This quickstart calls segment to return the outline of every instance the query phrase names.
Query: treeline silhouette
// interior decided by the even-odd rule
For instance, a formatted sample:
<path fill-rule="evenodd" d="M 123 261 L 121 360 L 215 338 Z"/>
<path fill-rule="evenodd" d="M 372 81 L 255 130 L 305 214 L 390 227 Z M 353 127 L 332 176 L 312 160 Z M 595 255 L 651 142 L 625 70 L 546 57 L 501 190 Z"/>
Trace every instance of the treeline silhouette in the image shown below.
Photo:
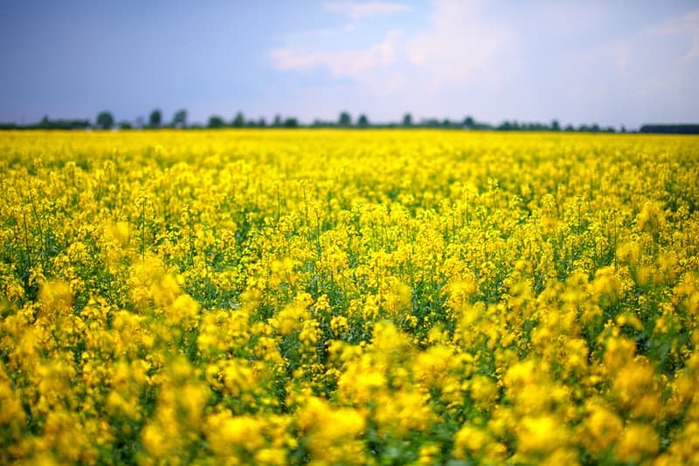
<path fill-rule="evenodd" d="M 323 120 L 317 119 L 308 124 L 304 124 L 294 117 L 283 117 L 279 113 L 269 122 L 263 118 L 248 120 L 241 111 L 228 121 L 222 115 L 211 115 L 205 124 L 188 122 L 188 113 L 186 109 L 177 110 L 169 121 L 164 121 L 163 114 L 158 108 L 150 113 L 147 121 L 140 117 L 133 122 L 125 120 L 117 121 L 110 111 L 99 112 L 93 123 L 86 119 L 51 119 L 47 116 L 37 123 L 28 124 L 0 123 L 0 129 L 84 130 L 88 129 L 111 130 L 173 128 L 183 129 L 254 128 L 424 128 L 507 131 L 565 131 L 569 132 L 614 133 L 618 130 L 613 127 L 602 127 L 596 124 L 574 126 L 569 124 L 564 127 L 555 119 L 549 123 L 531 122 L 519 122 L 515 120 L 506 120 L 497 125 L 478 121 L 469 115 L 460 120 L 430 118 L 415 120 L 411 113 L 404 114 L 401 120 L 395 122 L 381 123 L 371 122 L 365 114 L 361 114 L 355 119 L 346 111 L 341 112 L 336 120 Z M 656 124 L 642 126 L 639 131 L 645 133 L 699 134 L 699 125 L 689 125 L 677 124 L 669 125 Z M 622 125 L 617 132 L 628 132 Z"/>
<path fill-rule="evenodd" d="M 649 125 L 642 125 L 638 132 L 645 133 L 668 134 L 699 134 L 699 124 L 653 124 Z"/>

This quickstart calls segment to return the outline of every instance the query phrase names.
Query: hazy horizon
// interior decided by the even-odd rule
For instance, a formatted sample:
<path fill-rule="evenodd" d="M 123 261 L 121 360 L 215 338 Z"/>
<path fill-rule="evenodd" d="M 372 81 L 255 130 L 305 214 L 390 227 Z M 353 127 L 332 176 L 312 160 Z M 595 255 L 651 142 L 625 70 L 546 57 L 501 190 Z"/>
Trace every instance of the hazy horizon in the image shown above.
<path fill-rule="evenodd" d="M 399 121 L 407 111 L 415 118 L 461 119 L 468 115 L 493 125 L 505 120 L 581 125 L 595 123 L 605 126 L 636 128 L 645 123 L 697 123 L 699 117 L 699 4 L 694 1 L 527 1 L 294 1 L 271 0 L 255 3 L 216 0 L 193 3 L 176 0 L 97 2 L 78 0 L 61 2 L 0 0 L 0 39 L 5 46 L 0 51 L 0 121 L 23 123 L 39 121 L 45 114 L 52 118 L 95 118 L 99 111 L 111 111 L 117 120 L 147 119 L 150 111 L 159 108 L 167 122 L 178 109 L 187 109 L 190 122 L 205 123 L 211 114 L 230 119 L 241 110 L 247 118 L 272 120 L 276 113 L 309 123 L 316 118 L 335 121 L 340 111 L 367 115 L 372 122 Z"/>

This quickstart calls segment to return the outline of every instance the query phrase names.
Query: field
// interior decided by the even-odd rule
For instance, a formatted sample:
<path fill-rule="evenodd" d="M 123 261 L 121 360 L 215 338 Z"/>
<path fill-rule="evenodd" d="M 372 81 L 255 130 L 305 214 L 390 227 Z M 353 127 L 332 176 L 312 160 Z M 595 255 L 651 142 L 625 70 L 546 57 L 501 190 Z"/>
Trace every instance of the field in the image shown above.
<path fill-rule="evenodd" d="M 46 132 L 0 132 L 0 463 L 60 464 L 450 464 L 698 464 L 699 449 L 699 138 L 672 136 L 472 133 L 459 131 L 226 130 L 222 131 Z"/>

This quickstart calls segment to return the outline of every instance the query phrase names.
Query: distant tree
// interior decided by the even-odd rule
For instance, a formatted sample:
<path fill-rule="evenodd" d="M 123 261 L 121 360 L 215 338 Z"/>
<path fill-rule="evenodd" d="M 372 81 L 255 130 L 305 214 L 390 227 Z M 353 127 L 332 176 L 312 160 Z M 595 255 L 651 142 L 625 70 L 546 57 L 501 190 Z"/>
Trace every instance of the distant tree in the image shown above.
<path fill-rule="evenodd" d="M 699 124 L 644 124 L 639 129 L 640 134 L 641 133 L 675 134 L 699 134 Z"/>
<path fill-rule="evenodd" d="M 280 114 L 276 114 L 273 121 L 272 126 L 275 127 L 281 127 L 283 124 L 282 117 Z"/>
<path fill-rule="evenodd" d="M 627 131 L 625 126 L 623 125 L 622 124 L 620 131 L 622 133 L 626 133 Z"/>
<path fill-rule="evenodd" d="M 500 124 L 497 128 L 498 130 L 505 131 L 509 131 L 514 130 L 519 128 L 519 126 L 516 121 L 511 122 L 507 120 L 506 120 Z"/>
<path fill-rule="evenodd" d="M 321 128 L 331 128 L 336 126 L 336 122 L 332 121 L 324 121 L 320 119 L 315 119 L 311 124 L 312 127 Z"/>
<path fill-rule="evenodd" d="M 409 127 L 413 125 L 413 119 L 411 114 L 409 113 L 405 113 L 402 120 L 402 126 L 407 127 Z"/>
<path fill-rule="evenodd" d="M 551 127 L 549 128 L 553 131 L 559 131 L 561 130 L 560 123 L 556 120 L 554 119 L 551 123 Z"/>
<path fill-rule="evenodd" d="M 297 119 L 297 118 L 290 117 L 285 119 L 283 123 L 283 127 L 288 128 L 297 128 L 299 127 L 299 123 Z"/>
<path fill-rule="evenodd" d="M 118 123 L 118 128 L 124 130 L 133 128 L 132 124 L 129 121 L 123 120 Z"/>
<path fill-rule="evenodd" d="M 162 113 L 159 109 L 155 109 L 150 113 L 149 120 L 149 126 L 152 128 L 159 128 L 162 124 Z"/>
<path fill-rule="evenodd" d="M 474 120 L 471 116 L 467 116 L 464 118 L 463 125 L 466 129 L 474 129 L 476 125 L 475 121 Z"/>
<path fill-rule="evenodd" d="M 107 129 L 111 129 L 114 125 L 114 117 L 110 112 L 106 111 L 102 111 L 97 115 L 96 120 L 96 126 L 100 129 L 106 130 Z"/>
<path fill-rule="evenodd" d="M 186 109 L 181 109 L 174 114 L 172 122 L 172 126 L 178 128 L 185 128 L 187 125 L 187 118 L 188 114 Z"/>
<path fill-rule="evenodd" d="M 347 127 L 351 126 L 352 122 L 351 115 L 347 112 L 341 112 L 341 113 L 338 119 L 338 126 L 343 127 Z"/>
<path fill-rule="evenodd" d="M 46 114 L 39 123 L 31 124 L 24 126 L 24 128 L 35 129 L 86 129 L 92 127 L 89 120 L 79 120 L 75 119 L 71 120 L 51 120 Z"/>
<path fill-rule="evenodd" d="M 216 128 L 221 128 L 225 127 L 225 122 L 224 120 L 221 116 L 215 115 L 209 118 L 207 126 L 209 128 L 215 129 Z"/>
<path fill-rule="evenodd" d="M 65 119 L 51 120 L 48 116 L 44 116 L 39 123 L 27 125 L 26 128 L 41 129 L 60 130 L 86 129 L 91 127 L 90 120 L 74 119 Z"/>
<path fill-rule="evenodd" d="M 267 126 L 266 120 L 264 118 L 260 118 L 257 123 L 257 126 L 261 128 L 263 128 Z"/>
<path fill-rule="evenodd" d="M 238 112 L 234 118 L 232 122 L 232 126 L 237 128 L 241 128 L 245 125 L 245 121 L 244 116 L 242 112 Z"/>
<path fill-rule="evenodd" d="M 366 115 L 362 114 L 361 114 L 358 119 L 357 122 L 357 126 L 363 128 L 365 128 L 369 126 L 369 121 Z"/>

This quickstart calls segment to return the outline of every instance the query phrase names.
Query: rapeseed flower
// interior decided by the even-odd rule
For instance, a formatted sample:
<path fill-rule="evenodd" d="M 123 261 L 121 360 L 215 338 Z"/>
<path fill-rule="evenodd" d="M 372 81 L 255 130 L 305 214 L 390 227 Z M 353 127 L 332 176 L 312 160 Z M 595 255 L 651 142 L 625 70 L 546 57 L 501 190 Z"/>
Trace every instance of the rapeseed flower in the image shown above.
<path fill-rule="evenodd" d="M 691 464 L 699 462 L 699 277 L 697 208 L 699 168 L 696 138 L 640 135 L 516 134 L 433 131 L 245 131 L 218 132 L 4 133 L 0 136 L 0 400 L 0 464 L 448 464 L 459 461 L 480 464 L 605 464 L 620 463 Z"/>

